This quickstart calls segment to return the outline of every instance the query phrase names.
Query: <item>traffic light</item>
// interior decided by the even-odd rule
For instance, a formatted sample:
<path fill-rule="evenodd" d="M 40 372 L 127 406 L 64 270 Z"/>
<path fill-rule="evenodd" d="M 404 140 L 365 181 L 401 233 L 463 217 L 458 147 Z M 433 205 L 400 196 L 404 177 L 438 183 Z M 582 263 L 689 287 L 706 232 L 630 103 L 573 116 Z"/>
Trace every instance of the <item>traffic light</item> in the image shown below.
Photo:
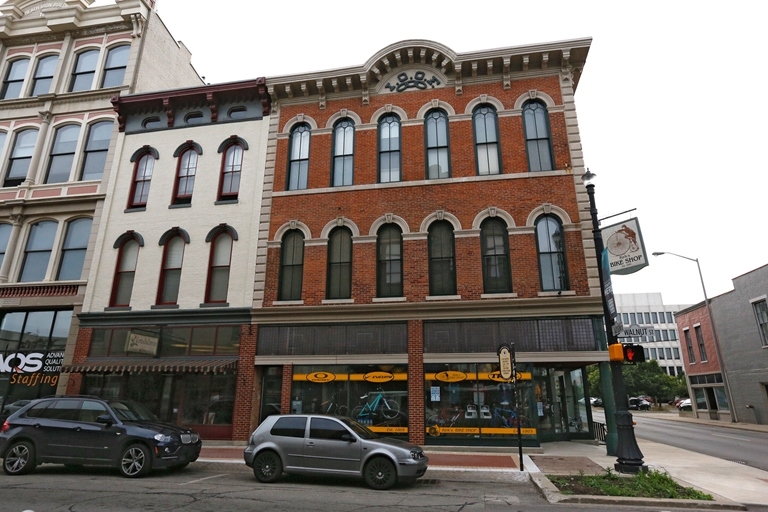
<path fill-rule="evenodd" d="M 632 364 L 645 362 L 645 358 L 644 351 L 642 346 L 638 344 L 626 344 L 622 344 L 624 359 L 625 364 Z"/>

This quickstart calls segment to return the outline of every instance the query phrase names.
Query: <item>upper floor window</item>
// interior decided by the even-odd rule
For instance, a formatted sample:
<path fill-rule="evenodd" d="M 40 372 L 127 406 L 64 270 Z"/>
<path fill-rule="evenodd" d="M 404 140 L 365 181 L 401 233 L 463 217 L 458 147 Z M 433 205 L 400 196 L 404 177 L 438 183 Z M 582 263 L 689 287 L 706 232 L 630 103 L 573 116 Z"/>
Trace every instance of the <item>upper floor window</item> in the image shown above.
<path fill-rule="evenodd" d="M 753 302 L 753 308 L 762 345 L 764 347 L 768 346 L 768 305 L 765 299 Z M 0 248 L 2 245 L 2 236 L 0 233 Z"/>
<path fill-rule="evenodd" d="M 131 208 L 146 206 L 149 194 L 155 158 L 151 153 L 145 153 L 140 157 L 136 163 L 128 207 Z"/>
<path fill-rule="evenodd" d="M 377 234 L 377 297 L 403 297 L 403 265 L 402 242 L 402 231 L 398 225 L 391 223 L 381 227 Z"/>
<path fill-rule="evenodd" d="M 297 190 L 306 189 L 308 185 L 308 172 L 309 156 L 310 138 L 311 134 L 309 125 L 305 124 L 300 124 L 292 129 L 290 139 L 289 158 L 288 181 L 287 186 L 288 190 Z"/>
<path fill-rule="evenodd" d="M 13 99 L 18 98 L 22 95 L 24 80 L 25 79 L 29 63 L 29 59 L 19 59 L 10 63 L 6 76 L 3 82 L 2 93 L 1 95 L 2 99 Z"/>
<path fill-rule="evenodd" d="M 101 87 L 105 88 L 121 86 L 123 82 L 128 60 L 130 49 L 130 45 L 122 45 L 110 49 L 107 54 L 102 81 Z"/>
<path fill-rule="evenodd" d="M 111 306 L 124 307 L 129 306 L 131 297 L 140 245 L 140 241 L 134 236 L 125 238 L 118 248 L 118 255 L 110 303 Z"/>
<path fill-rule="evenodd" d="M 187 125 L 193 125 L 202 124 L 204 120 L 203 112 L 196 111 L 190 113 L 185 116 L 184 120 Z"/>
<path fill-rule="evenodd" d="M 705 344 L 702 331 L 700 326 L 694 326 L 694 329 L 698 344 L 699 349 L 699 353 L 701 362 L 707 362 L 708 360 Z"/>
<path fill-rule="evenodd" d="M 57 276 L 57 280 L 79 280 L 81 276 L 92 225 L 92 219 L 88 218 L 82 218 L 70 222 L 68 226 L 67 231 L 61 253 L 61 258 Z"/>
<path fill-rule="evenodd" d="M 30 282 L 43 281 L 46 276 L 58 224 L 54 221 L 41 221 L 31 226 L 25 250 L 24 258 L 20 275 L 19 282 Z"/>
<path fill-rule="evenodd" d="M 113 121 L 103 121 L 95 123 L 90 126 L 85 148 L 81 177 L 82 180 L 101 180 L 106 163 L 113 125 Z"/>
<path fill-rule="evenodd" d="M 157 300 L 157 304 L 163 304 L 167 305 L 176 304 L 178 299 L 182 266 L 185 244 L 184 238 L 180 235 L 175 235 L 165 242 L 163 261 L 159 283 Z"/>
<path fill-rule="evenodd" d="M 284 301 L 293 300 L 301 300 L 303 273 L 304 241 L 304 237 L 300 230 L 291 230 L 284 235 L 281 246 L 281 263 L 279 281 L 279 289 L 278 300 Z"/>
<path fill-rule="evenodd" d="M 442 110 L 432 110 L 426 115 L 425 122 L 425 138 L 427 173 L 427 178 L 432 179 L 447 178 L 451 176 L 450 165 L 448 125 L 448 115 Z"/>
<path fill-rule="evenodd" d="M 499 145 L 497 115 L 495 109 L 488 105 L 481 105 L 474 109 L 473 116 L 473 123 L 475 142 L 475 149 L 478 175 L 484 175 L 499 174 L 501 171 Z"/>
<path fill-rule="evenodd" d="M 443 220 L 432 223 L 429 228 L 428 233 L 429 283 L 430 295 L 455 295 L 457 291 L 456 276 L 454 232 L 451 223 Z"/>
<path fill-rule="evenodd" d="M 569 289 L 569 282 L 566 262 L 564 232 L 559 219 L 551 215 L 545 215 L 538 218 L 535 227 L 541 286 L 542 291 L 560 291 Z"/>
<path fill-rule="evenodd" d="M 335 124 L 333 134 L 333 169 L 332 186 L 347 186 L 353 184 L 354 133 L 354 123 L 348 118 L 339 121 Z"/>
<path fill-rule="evenodd" d="M 72 92 L 90 90 L 93 84 L 99 55 L 99 50 L 89 50 L 78 54 L 72 76 L 69 90 Z"/>
<path fill-rule="evenodd" d="M 691 337 L 690 332 L 687 328 L 683 331 L 690 365 L 696 362 L 695 354 Z"/>
<path fill-rule="evenodd" d="M 239 192 L 243 157 L 243 147 L 238 144 L 233 144 L 228 147 L 224 153 L 221 175 L 219 196 L 219 200 L 237 200 Z"/>
<path fill-rule="evenodd" d="M 222 230 L 213 237 L 211 251 L 205 302 L 210 303 L 225 303 L 227 299 L 228 286 L 230 274 L 231 257 L 233 240 L 232 236 L 226 231 Z"/>
<path fill-rule="evenodd" d="M 229 119 L 242 119 L 247 117 L 247 108 L 244 106 L 232 107 L 228 112 L 227 115 Z"/>
<path fill-rule="evenodd" d="M 69 181 L 80 131 L 80 125 L 66 125 L 57 129 L 50 155 L 49 163 L 45 183 L 60 183 Z"/>
<path fill-rule="evenodd" d="M 328 244 L 328 262 L 327 295 L 327 299 L 351 299 L 352 246 L 352 237 L 350 232 L 347 228 L 341 227 L 337 227 L 330 233 Z"/>
<path fill-rule="evenodd" d="M 523 105 L 523 120 L 526 143 L 526 147 L 529 166 L 529 171 L 548 171 L 554 169 L 552 149 L 548 113 L 545 105 L 539 101 L 529 101 Z"/>
<path fill-rule="evenodd" d="M 195 180 L 196 170 L 198 159 L 198 151 L 194 148 L 189 148 L 181 154 L 178 163 L 178 167 L 174 191 L 173 204 L 190 204 L 191 202 Z"/>
<path fill-rule="evenodd" d="M 31 96 L 37 96 L 49 93 L 52 85 L 58 59 L 58 55 L 49 55 L 39 59 L 37 65 L 34 76 Z"/>
<path fill-rule="evenodd" d="M 379 178 L 380 183 L 398 182 L 401 181 L 401 151 L 400 120 L 398 116 L 394 114 L 388 114 L 380 119 L 378 124 Z"/>
<path fill-rule="evenodd" d="M 481 235 L 484 289 L 485 293 L 511 293 L 512 289 L 507 228 L 506 224 L 499 218 L 487 218 L 481 225 Z"/>
<path fill-rule="evenodd" d="M 8 242 L 9 242 L 12 229 L 12 224 L 0 224 L 0 268 L 2 265 L 7 249 Z"/>
<path fill-rule="evenodd" d="M 142 122 L 142 128 L 147 129 L 151 129 L 160 128 L 162 125 L 162 123 L 159 116 L 153 116 L 146 118 Z"/>
<path fill-rule="evenodd" d="M 26 129 L 17 133 L 9 160 L 8 168 L 3 186 L 8 187 L 18 186 L 26 179 L 37 139 L 38 129 Z"/>

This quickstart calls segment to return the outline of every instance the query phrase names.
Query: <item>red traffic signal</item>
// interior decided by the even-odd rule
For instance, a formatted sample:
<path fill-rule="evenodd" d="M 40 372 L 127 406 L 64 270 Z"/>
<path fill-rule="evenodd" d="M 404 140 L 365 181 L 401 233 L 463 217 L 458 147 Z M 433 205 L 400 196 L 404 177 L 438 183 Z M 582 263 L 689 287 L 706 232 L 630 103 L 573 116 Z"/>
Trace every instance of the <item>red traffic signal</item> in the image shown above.
<path fill-rule="evenodd" d="M 645 362 L 645 358 L 644 351 L 642 346 L 638 344 L 624 344 L 622 345 L 624 357 L 624 362 L 627 364 L 632 364 Z"/>

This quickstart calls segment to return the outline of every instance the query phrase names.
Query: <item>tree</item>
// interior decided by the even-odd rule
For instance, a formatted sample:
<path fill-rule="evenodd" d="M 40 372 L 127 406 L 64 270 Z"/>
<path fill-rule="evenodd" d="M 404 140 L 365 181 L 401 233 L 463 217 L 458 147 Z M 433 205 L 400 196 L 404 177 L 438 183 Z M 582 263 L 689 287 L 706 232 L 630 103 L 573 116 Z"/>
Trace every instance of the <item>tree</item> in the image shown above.
<path fill-rule="evenodd" d="M 681 377 L 684 386 L 684 376 L 670 376 L 661 368 L 656 360 L 651 360 L 644 363 L 640 363 L 635 365 L 624 365 L 623 372 L 625 389 L 629 396 L 647 395 L 653 397 L 657 403 L 668 400 L 677 395 L 680 395 Z"/>

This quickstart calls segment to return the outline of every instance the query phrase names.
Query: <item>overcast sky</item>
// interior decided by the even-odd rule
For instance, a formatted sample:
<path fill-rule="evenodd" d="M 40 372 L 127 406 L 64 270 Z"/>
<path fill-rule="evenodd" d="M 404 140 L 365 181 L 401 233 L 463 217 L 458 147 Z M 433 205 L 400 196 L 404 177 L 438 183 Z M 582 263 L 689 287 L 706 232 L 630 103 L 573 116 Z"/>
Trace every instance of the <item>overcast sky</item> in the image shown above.
<path fill-rule="evenodd" d="M 699 259 L 709 297 L 731 290 L 731 279 L 767 263 L 768 177 L 765 154 L 768 116 L 764 55 L 768 42 L 768 3 L 760 1 L 701 2 L 687 1 L 605 2 L 567 1 L 387 2 L 331 1 L 257 2 L 253 0 L 228 0 L 211 5 L 183 0 L 159 0 L 158 11 L 173 35 L 191 50 L 194 67 L 210 83 L 274 76 L 359 65 L 385 46 L 406 39 L 430 39 L 462 52 L 586 37 L 594 38 L 575 98 L 586 164 L 596 175 L 596 198 L 600 218 L 635 208 L 648 252 L 668 251 Z M 617 293 L 661 292 L 666 304 L 696 303 L 704 299 L 695 263 L 669 256 L 651 257 L 650 266 L 632 275 L 612 278 Z M 606 221 L 604 225 L 628 218 L 626 214 Z"/>

